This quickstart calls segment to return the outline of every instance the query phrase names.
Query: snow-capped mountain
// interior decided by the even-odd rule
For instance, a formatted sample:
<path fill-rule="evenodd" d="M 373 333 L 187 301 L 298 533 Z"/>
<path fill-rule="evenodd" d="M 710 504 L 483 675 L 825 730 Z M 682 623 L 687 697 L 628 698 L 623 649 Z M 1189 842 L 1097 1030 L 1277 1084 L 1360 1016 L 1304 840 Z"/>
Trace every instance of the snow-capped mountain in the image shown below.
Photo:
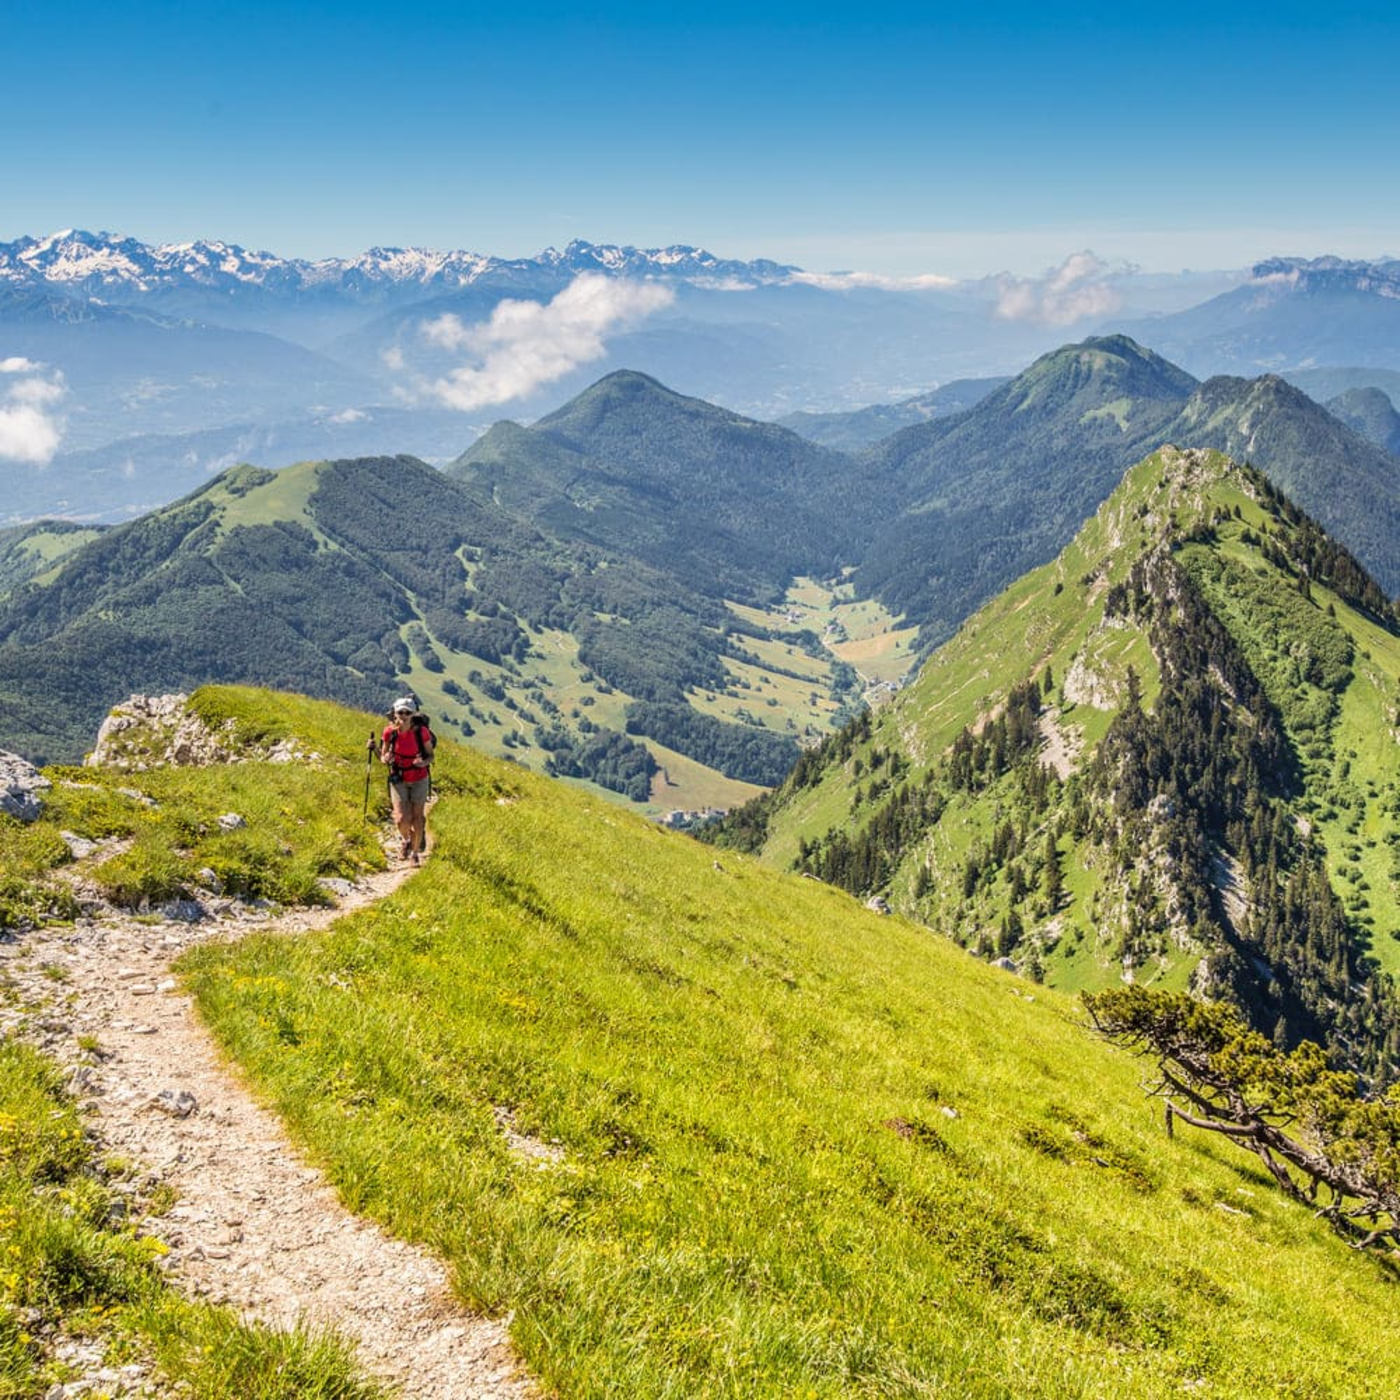
<path fill-rule="evenodd" d="M 352 302 L 411 301 L 484 283 L 531 286 L 588 270 L 614 276 L 655 278 L 706 285 L 728 284 L 755 287 L 783 282 L 798 269 L 763 260 L 752 262 L 722 259 L 687 245 L 652 250 L 572 241 L 563 251 L 548 248 L 534 258 L 506 259 L 469 252 L 375 247 L 352 259 L 292 260 L 216 240 L 150 246 L 130 237 L 68 229 L 42 238 L 25 237 L 0 245 L 0 285 L 39 287 L 126 304 L 148 298 L 167 299 L 171 293 L 261 294 L 292 299 L 328 297 Z"/>

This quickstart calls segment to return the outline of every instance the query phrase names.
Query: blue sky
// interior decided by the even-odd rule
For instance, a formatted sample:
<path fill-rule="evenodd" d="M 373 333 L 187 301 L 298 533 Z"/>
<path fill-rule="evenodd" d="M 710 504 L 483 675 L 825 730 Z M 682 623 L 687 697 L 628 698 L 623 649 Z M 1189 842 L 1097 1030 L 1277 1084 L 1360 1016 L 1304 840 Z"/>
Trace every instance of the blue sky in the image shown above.
<path fill-rule="evenodd" d="M 1393 71 L 1400 26 L 1389 5 L 995 5 L 761 6 L 527 6 L 518 13 L 472 5 L 267 4 L 40 3 L 0 0 L 0 88 L 12 128 L 0 146 L 0 240 L 74 226 L 132 234 L 151 243 L 209 236 L 296 256 L 348 255 L 378 243 L 525 255 L 575 237 L 648 246 L 686 241 L 734 257 L 769 256 L 819 270 L 855 268 L 894 273 L 1035 273 L 1083 247 L 1154 270 L 1242 266 L 1268 254 L 1400 255 L 1400 111 Z"/>

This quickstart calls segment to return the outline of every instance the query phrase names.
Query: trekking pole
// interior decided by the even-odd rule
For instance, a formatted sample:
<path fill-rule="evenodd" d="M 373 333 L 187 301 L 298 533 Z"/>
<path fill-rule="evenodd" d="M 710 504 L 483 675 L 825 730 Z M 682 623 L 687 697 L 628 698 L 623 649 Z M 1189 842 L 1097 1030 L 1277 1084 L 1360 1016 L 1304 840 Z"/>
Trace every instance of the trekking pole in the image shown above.
<path fill-rule="evenodd" d="M 365 820 L 368 816 L 368 805 L 371 777 L 371 772 L 374 753 L 374 734 L 371 730 L 367 744 L 366 752 L 367 756 L 363 816 Z"/>

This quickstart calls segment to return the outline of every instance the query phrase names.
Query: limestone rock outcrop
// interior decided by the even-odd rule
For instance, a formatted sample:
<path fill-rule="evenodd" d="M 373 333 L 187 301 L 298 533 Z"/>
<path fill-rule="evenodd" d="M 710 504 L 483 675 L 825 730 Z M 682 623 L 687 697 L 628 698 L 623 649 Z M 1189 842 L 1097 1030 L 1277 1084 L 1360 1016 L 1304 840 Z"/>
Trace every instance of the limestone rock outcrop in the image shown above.
<path fill-rule="evenodd" d="M 42 805 L 40 793 L 50 788 L 52 784 L 33 765 L 17 755 L 0 750 L 0 812 L 23 821 L 33 821 L 40 816 Z"/>

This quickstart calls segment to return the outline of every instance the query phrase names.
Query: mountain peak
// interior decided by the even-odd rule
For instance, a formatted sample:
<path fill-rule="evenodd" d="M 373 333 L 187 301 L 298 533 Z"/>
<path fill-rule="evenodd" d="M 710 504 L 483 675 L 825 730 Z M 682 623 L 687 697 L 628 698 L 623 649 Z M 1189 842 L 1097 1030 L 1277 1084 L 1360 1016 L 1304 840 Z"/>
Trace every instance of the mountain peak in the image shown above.
<path fill-rule="evenodd" d="M 1044 355 L 1026 371 L 1027 376 L 1063 371 L 1069 367 L 1081 374 L 1086 371 L 1092 375 L 1121 376 L 1126 373 L 1135 376 L 1141 384 L 1168 390 L 1168 397 L 1181 397 L 1190 392 L 1196 382 L 1193 377 L 1126 334 L 1115 334 L 1087 338 L 1083 341 L 1063 346 Z"/>
<path fill-rule="evenodd" d="M 622 368 L 607 374 L 567 403 L 538 421 L 536 428 L 568 442 L 591 435 L 605 419 L 620 413 L 671 413 L 678 410 L 718 420 L 738 420 L 738 416 L 708 402 L 683 395 L 643 372 Z"/>
<path fill-rule="evenodd" d="M 1393 744 L 1367 747 L 1394 702 L 1397 614 L 1357 561 L 1258 472 L 1212 450 L 1164 446 L 1137 463 L 1055 559 L 1012 583 L 966 622 L 887 707 L 805 758 L 764 810 L 764 854 L 894 907 L 1038 979 L 1075 990 L 1173 976 L 1202 996 L 1234 999 L 1266 1034 L 1331 1042 L 1371 1072 L 1391 1073 L 1400 1002 L 1374 973 L 1368 927 L 1393 925 L 1394 889 L 1329 869 L 1321 854 L 1358 850 L 1365 821 L 1381 822 L 1400 763 Z M 1381 1009 L 1370 1039 L 1354 1033 L 1339 1006 L 1374 994 Z M 1352 805 L 1331 801 L 1341 756 L 1364 754 Z M 1322 927 L 1343 930 L 1325 975 L 1312 973 Z M 1381 946 L 1375 958 L 1391 971 L 1400 954 Z M 1363 913 L 1352 923 L 1342 902 Z"/>

